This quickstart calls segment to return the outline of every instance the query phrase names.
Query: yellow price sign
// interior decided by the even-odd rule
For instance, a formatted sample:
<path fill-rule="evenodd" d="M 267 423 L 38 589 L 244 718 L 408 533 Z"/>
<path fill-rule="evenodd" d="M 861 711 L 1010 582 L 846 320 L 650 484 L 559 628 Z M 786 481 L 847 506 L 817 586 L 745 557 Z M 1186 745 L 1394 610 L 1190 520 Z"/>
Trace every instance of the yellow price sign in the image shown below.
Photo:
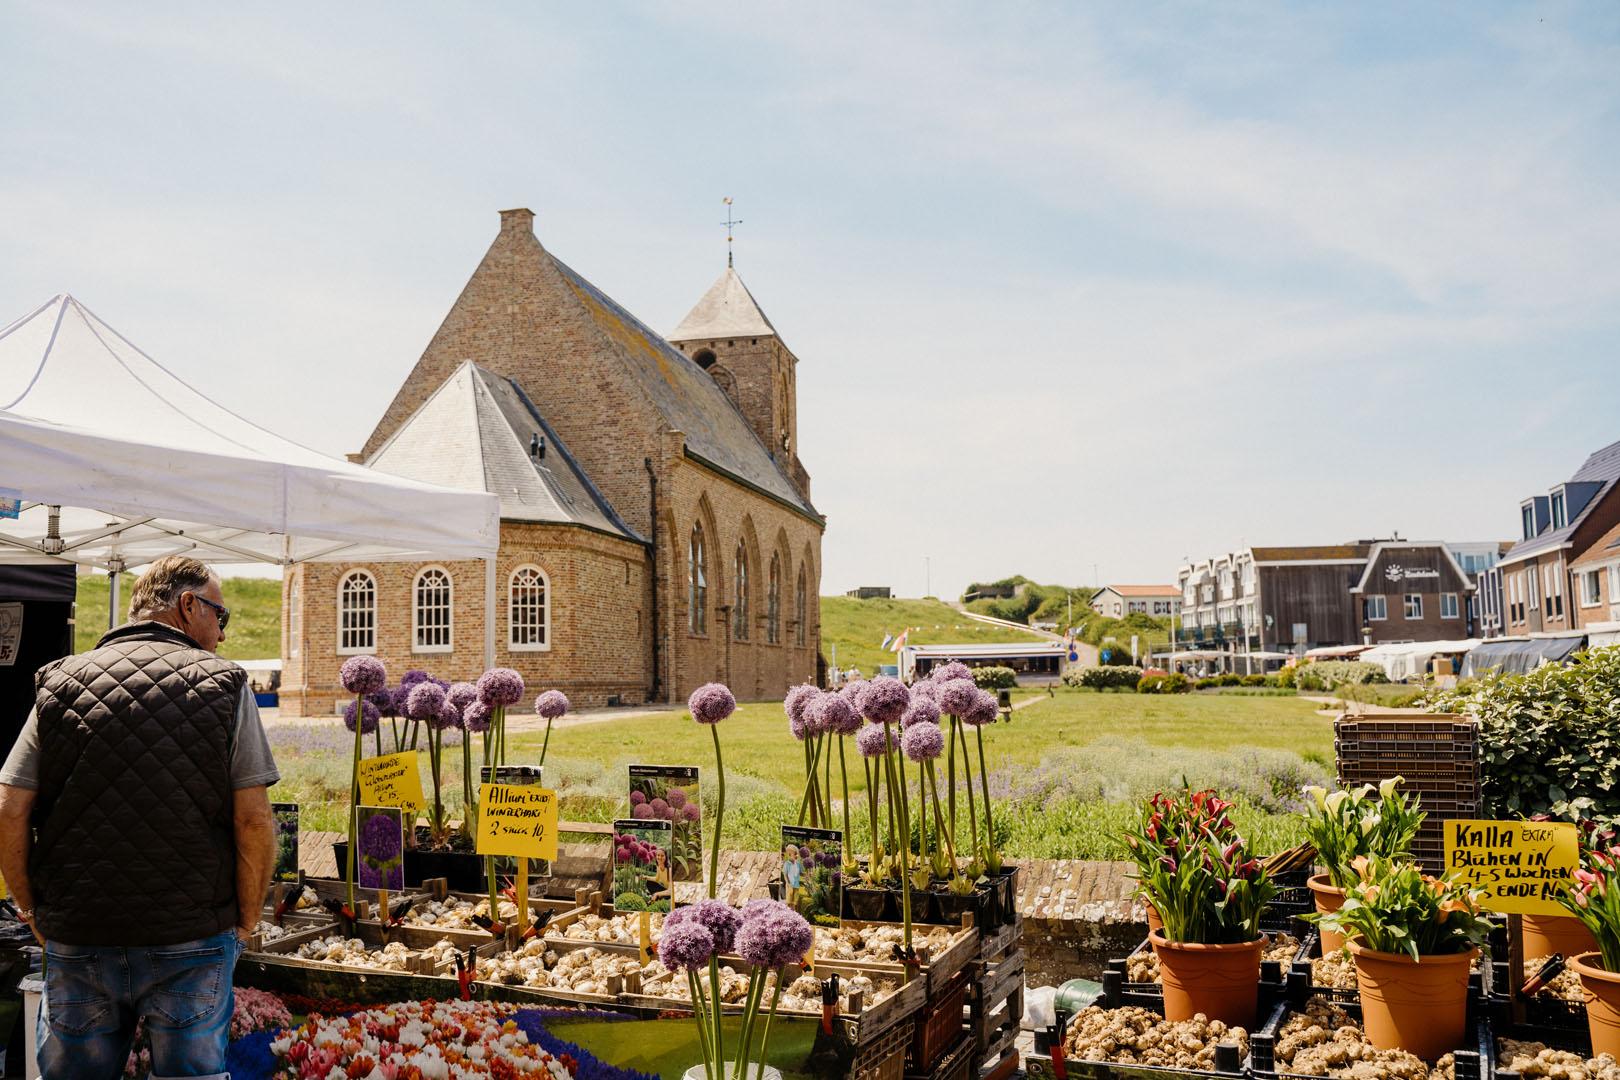
<path fill-rule="evenodd" d="M 1568 915 L 1556 898 L 1573 882 L 1579 859 L 1577 826 L 1572 823 L 1461 819 L 1444 821 L 1444 848 L 1446 872 L 1468 888 L 1484 890 L 1483 908 L 1497 912 L 1544 915 Z"/>
<path fill-rule="evenodd" d="M 482 855 L 499 855 L 555 861 L 558 854 L 558 806 L 555 790 L 525 785 L 483 784 L 481 788 L 476 851 Z"/>
<path fill-rule="evenodd" d="M 395 807 L 405 810 L 417 810 L 425 806 L 418 754 L 414 750 L 364 759 L 359 762 L 360 801 L 361 805 Z"/>

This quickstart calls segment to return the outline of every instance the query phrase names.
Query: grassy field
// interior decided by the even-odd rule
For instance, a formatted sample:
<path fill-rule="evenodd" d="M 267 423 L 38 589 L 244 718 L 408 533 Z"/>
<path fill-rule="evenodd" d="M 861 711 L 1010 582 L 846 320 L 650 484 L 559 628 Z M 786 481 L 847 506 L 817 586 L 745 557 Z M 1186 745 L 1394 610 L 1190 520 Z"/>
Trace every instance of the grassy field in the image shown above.
<path fill-rule="evenodd" d="M 222 583 L 225 602 L 232 612 L 231 625 L 219 654 L 232 660 L 276 658 L 280 652 L 280 621 L 281 581 L 277 579 L 229 578 Z M 104 574 L 78 577 L 75 650 L 81 652 L 92 648 L 108 626 L 108 577 Z M 136 575 L 123 574 L 120 583 L 120 623 L 125 613 Z"/>
<path fill-rule="evenodd" d="M 1222 695 L 1144 696 L 1064 690 L 1014 712 L 1012 721 L 986 730 L 986 753 L 997 810 L 997 833 L 1008 852 L 1017 857 L 1119 857 L 1118 833 L 1136 802 L 1185 778 L 1194 784 L 1216 786 L 1239 802 L 1238 823 L 1264 851 L 1295 843 L 1299 788 L 1326 779 L 1332 757 L 1331 721 L 1317 715 L 1313 704 L 1289 697 L 1242 697 Z M 698 764 L 703 770 L 706 812 L 714 808 L 713 746 L 709 732 L 678 711 L 655 716 L 574 727 L 554 733 L 549 753 L 546 782 L 560 790 L 566 819 L 603 822 L 625 813 L 626 763 Z M 745 704 L 720 729 L 727 766 L 726 846 L 766 849 L 777 846 L 779 824 L 795 821 L 804 774 L 800 746 L 790 738 L 779 704 Z M 271 796 L 305 805 L 306 828 L 339 829 L 347 784 L 350 735 L 334 723 L 320 727 L 289 725 L 272 729 L 272 743 L 285 778 Z M 851 746 L 849 759 L 853 833 L 857 844 L 866 844 L 863 764 Z M 528 763 L 538 759 L 540 734 L 512 735 L 507 759 Z M 460 749 L 446 754 L 446 802 L 459 815 Z M 834 768 L 835 798 L 842 785 Z"/>
<path fill-rule="evenodd" d="M 879 649 L 885 634 L 896 635 L 909 628 L 911 644 L 1028 642 L 1042 639 L 1034 633 L 994 626 L 966 618 L 962 613 L 935 599 L 858 600 L 846 597 L 822 597 L 821 602 L 823 649 L 830 663 L 834 662 L 833 648 L 836 644 L 836 664 L 845 671 L 853 664 L 869 677 L 880 664 L 897 664 L 896 654 Z"/>

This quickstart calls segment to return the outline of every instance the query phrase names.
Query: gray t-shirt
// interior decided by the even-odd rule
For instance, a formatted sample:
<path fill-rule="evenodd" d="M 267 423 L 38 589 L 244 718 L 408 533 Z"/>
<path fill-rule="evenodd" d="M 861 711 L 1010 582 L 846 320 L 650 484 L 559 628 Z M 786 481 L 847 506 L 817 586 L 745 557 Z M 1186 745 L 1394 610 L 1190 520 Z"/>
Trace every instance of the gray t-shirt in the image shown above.
<path fill-rule="evenodd" d="M 231 778 L 233 789 L 240 790 L 253 787 L 274 785 L 280 779 L 252 690 L 245 686 L 239 696 L 236 709 L 235 733 L 232 741 Z M 0 773 L 0 784 L 37 791 L 39 786 L 40 750 L 36 715 L 32 710 Z"/>

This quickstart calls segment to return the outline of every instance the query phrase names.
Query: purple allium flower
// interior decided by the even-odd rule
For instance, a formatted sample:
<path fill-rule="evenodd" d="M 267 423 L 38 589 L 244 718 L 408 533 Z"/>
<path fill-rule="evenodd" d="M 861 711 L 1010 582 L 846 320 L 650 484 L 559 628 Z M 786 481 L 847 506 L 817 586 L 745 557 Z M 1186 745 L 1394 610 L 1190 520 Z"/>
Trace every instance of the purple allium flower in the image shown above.
<path fill-rule="evenodd" d="M 862 690 L 856 703 L 860 713 L 873 723 L 896 723 L 900 721 L 910 701 L 910 693 L 902 682 L 889 676 L 879 676 L 873 680 Z"/>
<path fill-rule="evenodd" d="M 821 691 L 816 687 L 809 684 L 800 684 L 790 688 L 784 699 L 784 710 L 789 720 L 790 730 L 796 739 L 802 740 L 806 734 L 806 713 L 809 705 L 821 695 Z"/>
<path fill-rule="evenodd" d="M 363 703 L 363 714 L 361 722 L 361 734 L 371 734 L 376 731 L 380 717 L 377 707 L 367 699 Z M 350 701 L 345 709 L 344 716 L 345 727 L 352 732 L 355 728 L 355 713 L 356 705 L 355 701 Z"/>
<path fill-rule="evenodd" d="M 901 740 L 902 748 L 908 758 L 918 762 L 937 758 L 943 749 L 944 741 L 943 733 L 938 724 L 929 722 L 919 722 L 906 729 Z"/>
<path fill-rule="evenodd" d="M 726 902 L 716 899 L 704 899 L 684 908 L 688 913 L 686 918 L 703 926 L 712 935 L 715 951 L 721 953 L 729 952 L 734 946 L 734 939 L 742 921 L 741 913 Z"/>
<path fill-rule="evenodd" d="M 913 701 L 924 699 L 931 701 L 937 701 L 938 685 L 929 679 L 915 681 L 909 688 Z"/>
<path fill-rule="evenodd" d="M 967 665 L 957 661 L 950 661 L 934 670 L 929 678 L 936 683 L 942 683 L 955 680 L 967 680 L 971 682 L 973 678 L 972 671 Z"/>
<path fill-rule="evenodd" d="M 406 715 L 415 720 L 437 722 L 446 705 L 447 697 L 445 690 L 432 681 L 423 681 L 415 685 L 410 691 L 406 701 Z"/>
<path fill-rule="evenodd" d="M 835 694 L 820 694 L 807 710 L 807 717 L 812 717 L 818 731 L 847 735 L 853 734 L 862 728 L 861 714 L 844 698 Z"/>
<path fill-rule="evenodd" d="M 400 681 L 399 688 L 407 693 L 414 686 L 431 679 L 429 673 L 420 669 L 411 669 L 406 672 Z"/>
<path fill-rule="evenodd" d="M 701 812 L 699 805 L 696 803 L 688 803 L 680 809 L 681 817 L 685 820 L 691 822 L 696 822 L 700 820 Z"/>
<path fill-rule="evenodd" d="M 535 704 L 535 711 L 537 715 L 549 719 L 555 719 L 566 715 L 570 708 L 570 703 L 566 695 L 560 691 L 553 689 L 541 693 L 537 698 Z"/>
<path fill-rule="evenodd" d="M 999 706 L 995 695 L 985 690 L 976 690 L 974 700 L 968 710 L 959 717 L 965 723 L 971 726 L 982 726 L 995 723 L 999 717 Z"/>
<path fill-rule="evenodd" d="M 632 790 L 630 794 L 630 802 L 632 806 L 642 804 L 648 801 L 647 796 L 643 791 L 637 790 Z"/>
<path fill-rule="evenodd" d="M 492 668 L 482 674 L 477 681 L 476 686 L 480 699 L 493 708 L 509 706 L 521 700 L 524 694 L 524 681 L 519 673 L 509 668 Z"/>
<path fill-rule="evenodd" d="M 398 820 L 387 814 L 378 813 L 370 816 L 365 823 L 360 840 L 362 854 L 377 861 L 387 861 L 399 855 L 402 847 L 401 828 Z"/>
<path fill-rule="evenodd" d="M 465 710 L 468 705 L 478 700 L 478 692 L 476 686 L 469 682 L 455 682 L 448 688 L 447 699 L 459 709 Z"/>
<path fill-rule="evenodd" d="M 978 693 L 977 688 L 971 680 L 953 679 L 940 684 L 936 699 L 941 711 L 959 717 L 964 716 L 972 707 Z"/>
<path fill-rule="evenodd" d="M 381 716 L 391 718 L 397 714 L 396 699 L 393 692 L 385 688 L 366 695 L 368 701 L 377 707 Z"/>
<path fill-rule="evenodd" d="M 873 758 L 884 755 L 891 747 L 893 739 L 881 725 L 867 725 L 857 735 L 855 740 L 857 749 L 864 757 Z"/>
<path fill-rule="evenodd" d="M 688 801 L 688 797 L 686 793 L 683 789 L 676 787 L 672 787 L 667 793 L 665 797 L 668 804 L 671 808 L 679 809 L 685 806 Z"/>
<path fill-rule="evenodd" d="M 367 655 L 352 656 L 344 662 L 340 670 L 340 680 L 346 690 L 354 694 L 371 694 L 383 689 L 386 684 L 386 668 L 376 657 Z"/>
<path fill-rule="evenodd" d="M 702 724 L 715 724 L 730 716 L 736 708 L 736 701 L 731 691 L 721 683 L 708 683 L 696 689 L 689 698 L 688 705 L 693 719 Z"/>
<path fill-rule="evenodd" d="M 492 717 L 493 710 L 481 700 L 475 700 L 463 709 L 463 725 L 466 731 L 473 733 L 482 733 L 488 730 Z"/>
<path fill-rule="evenodd" d="M 803 960 L 814 945 L 814 931 L 804 918 L 785 904 L 778 901 L 765 901 L 762 905 L 747 911 L 735 938 L 735 946 L 738 953 L 746 962 L 770 970 L 776 970 Z"/>
<path fill-rule="evenodd" d="M 460 729 L 462 725 L 462 710 L 447 699 L 438 716 L 434 722 L 439 730 L 447 730 Z"/>
<path fill-rule="evenodd" d="M 845 684 L 837 693 L 859 710 L 859 696 L 869 684 L 866 680 L 857 678 Z"/>
<path fill-rule="evenodd" d="M 673 923 L 673 914 L 665 920 L 658 942 L 658 958 L 666 968 L 672 971 L 693 971 L 703 969 L 717 952 L 713 935 L 701 924 L 691 918 Z"/>
<path fill-rule="evenodd" d="M 914 695 L 901 720 L 901 728 L 908 728 L 918 723 L 938 723 L 941 713 L 939 706 L 932 698 L 918 696 Z"/>

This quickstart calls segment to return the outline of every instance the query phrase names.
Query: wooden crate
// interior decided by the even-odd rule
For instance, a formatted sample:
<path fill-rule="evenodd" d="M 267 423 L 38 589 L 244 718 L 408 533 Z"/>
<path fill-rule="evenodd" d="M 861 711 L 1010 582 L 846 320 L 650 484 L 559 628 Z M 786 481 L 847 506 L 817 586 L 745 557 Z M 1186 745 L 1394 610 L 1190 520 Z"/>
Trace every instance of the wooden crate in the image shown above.
<path fill-rule="evenodd" d="M 1011 923 L 1000 926 L 993 933 L 980 936 L 977 957 L 984 960 L 993 960 L 998 959 L 1019 946 L 1022 940 L 1024 924 L 1021 914 Z"/>
<path fill-rule="evenodd" d="M 980 1068 L 998 1063 L 1012 1050 L 1018 1036 L 1023 1015 L 1024 981 L 1027 958 L 1020 947 L 996 961 L 976 961 L 970 971 L 974 974 L 968 999 L 970 1035 L 973 1041 L 975 1066 Z"/>
<path fill-rule="evenodd" d="M 851 1065 L 850 1077 L 854 1080 L 902 1080 L 909 1046 L 913 1036 L 914 1024 L 909 1020 L 893 1026 L 860 1049 Z"/>
<path fill-rule="evenodd" d="M 966 972 L 959 972 L 939 994 L 933 995 L 924 1011 L 918 1018 L 906 1069 L 914 1073 L 925 1073 L 933 1069 L 961 1039 L 964 1026 L 964 1012 L 968 997 L 969 983 Z"/>
<path fill-rule="evenodd" d="M 928 953 L 920 968 L 926 980 L 930 997 L 939 993 L 949 985 L 953 976 L 965 969 L 978 953 L 979 934 L 969 921 L 958 928 L 954 928 L 946 947 L 937 953 Z M 872 976 L 900 977 L 903 969 L 901 964 L 828 959 L 828 961 L 863 971 Z M 846 920 L 844 926 L 854 928 L 889 926 L 898 928 L 902 924 L 874 923 Z M 925 951 L 919 948 L 919 955 L 923 956 Z M 818 965 L 823 961 L 818 955 Z"/>
<path fill-rule="evenodd" d="M 958 1043 L 930 1070 L 923 1072 L 907 1071 L 905 1075 L 910 1080 L 969 1080 L 975 1075 L 975 1071 L 971 1040 L 965 1035 L 960 1037 Z"/>

